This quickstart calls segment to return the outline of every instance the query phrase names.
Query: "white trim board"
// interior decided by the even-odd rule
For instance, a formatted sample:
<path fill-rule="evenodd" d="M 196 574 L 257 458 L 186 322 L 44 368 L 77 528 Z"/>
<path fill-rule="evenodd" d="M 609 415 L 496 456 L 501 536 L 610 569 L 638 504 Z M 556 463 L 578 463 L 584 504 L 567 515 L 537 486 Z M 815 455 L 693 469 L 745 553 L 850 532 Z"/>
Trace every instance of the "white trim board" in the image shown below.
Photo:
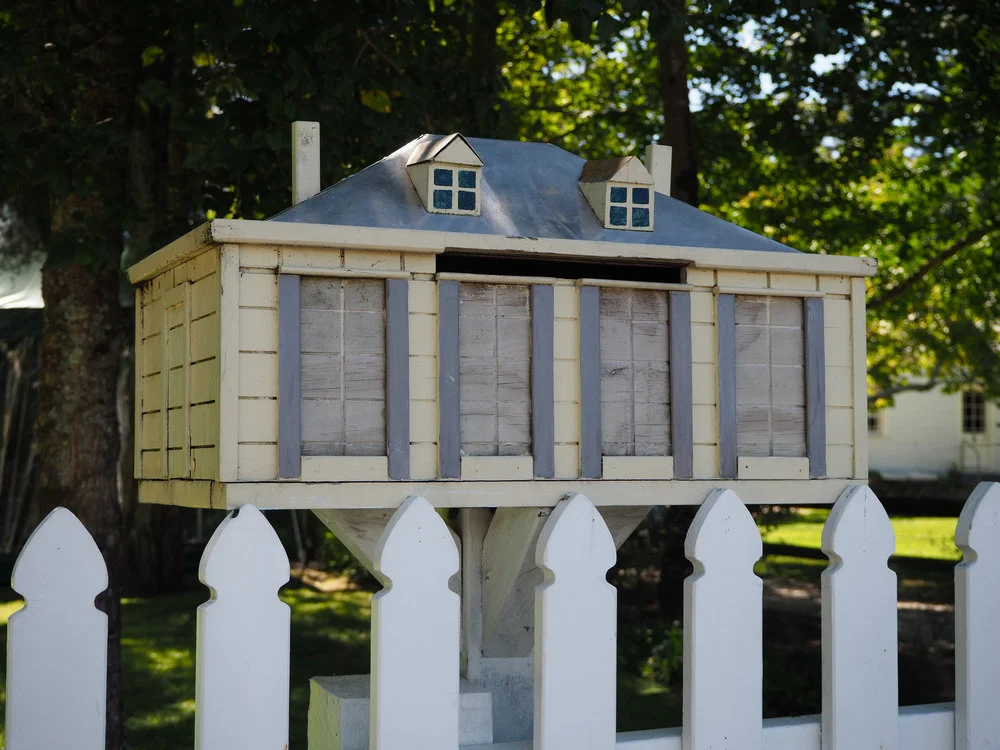
<path fill-rule="evenodd" d="M 801 505 L 832 505 L 846 488 L 866 484 L 864 480 L 846 479 L 785 480 L 588 480 L 582 480 L 379 482 L 243 482 L 226 484 L 222 494 L 226 508 L 235 508 L 247 503 L 263 508 L 395 508 L 409 495 L 422 495 L 437 507 L 554 507 L 567 493 L 578 492 L 585 494 L 598 506 L 695 505 L 702 503 L 712 490 L 719 488 L 734 490 L 746 504 Z"/>
<path fill-rule="evenodd" d="M 450 249 L 474 250 L 493 253 L 502 252 L 531 255 L 607 258 L 629 258 L 687 263 L 695 267 L 817 274 L 859 277 L 873 276 L 877 269 L 877 261 L 869 258 L 801 253 L 740 250 L 543 238 L 535 238 L 405 229 L 394 229 L 268 221 L 215 219 L 195 229 L 134 265 L 128 271 L 129 281 L 134 284 L 148 279 L 191 256 L 210 243 L 237 243 L 347 249 L 366 249 L 418 253 L 440 253 Z"/>

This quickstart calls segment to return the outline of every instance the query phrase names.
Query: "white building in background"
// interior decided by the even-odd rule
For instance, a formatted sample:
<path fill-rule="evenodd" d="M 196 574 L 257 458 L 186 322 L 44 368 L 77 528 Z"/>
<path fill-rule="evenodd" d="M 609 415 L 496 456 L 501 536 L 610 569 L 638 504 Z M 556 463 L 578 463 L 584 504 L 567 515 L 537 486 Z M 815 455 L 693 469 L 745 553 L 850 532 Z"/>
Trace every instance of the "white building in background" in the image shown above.
<path fill-rule="evenodd" d="M 955 471 L 975 477 L 1000 473 L 1000 416 L 997 405 L 989 401 L 981 391 L 969 390 L 946 394 L 939 388 L 924 392 L 904 392 L 897 396 L 893 407 L 869 413 L 869 463 L 871 472 L 878 472 L 885 478 L 933 478 Z"/>

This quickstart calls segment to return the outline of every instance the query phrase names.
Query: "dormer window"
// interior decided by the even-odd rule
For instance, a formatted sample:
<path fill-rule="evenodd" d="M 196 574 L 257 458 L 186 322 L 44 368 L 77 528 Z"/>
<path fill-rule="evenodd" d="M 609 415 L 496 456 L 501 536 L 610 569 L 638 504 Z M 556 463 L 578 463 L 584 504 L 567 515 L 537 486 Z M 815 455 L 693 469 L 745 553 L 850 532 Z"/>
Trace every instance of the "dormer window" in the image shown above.
<path fill-rule="evenodd" d="M 478 177 L 477 170 L 434 165 L 432 169 L 433 208 L 442 211 L 453 211 L 463 213 L 478 214 Z"/>
<path fill-rule="evenodd" d="M 617 159 L 588 161 L 584 166 L 579 182 L 581 190 L 603 226 L 608 229 L 651 231 L 653 227 L 653 180 L 643 163 L 635 156 Z"/>
<path fill-rule="evenodd" d="M 482 161 L 476 152 L 459 133 L 448 136 L 427 136 L 414 150 L 407 164 L 407 172 L 427 212 L 477 216 L 480 212 L 480 198 Z"/>
<path fill-rule="evenodd" d="M 625 185 L 609 185 L 609 222 L 612 227 L 626 229 L 646 229 L 650 227 L 651 216 L 650 187 L 632 187 Z"/>

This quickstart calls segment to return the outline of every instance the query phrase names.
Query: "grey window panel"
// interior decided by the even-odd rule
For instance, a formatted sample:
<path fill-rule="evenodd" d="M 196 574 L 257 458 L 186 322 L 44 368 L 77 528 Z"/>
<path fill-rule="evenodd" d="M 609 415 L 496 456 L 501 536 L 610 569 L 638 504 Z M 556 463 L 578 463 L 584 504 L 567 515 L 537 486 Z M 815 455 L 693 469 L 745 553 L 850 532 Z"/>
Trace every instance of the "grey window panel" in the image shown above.
<path fill-rule="evenodd" d="M 300 371 L 299 384 L 301 403 L 301 454 L 310 456 L 325 455 L 386 456 L 386 282 L 379 279 L 346 279 L 323 277 L 302 277 L 300 284 L 300 322 L 301 352 L 298 358 Z"/>
<path fill-rule="evenodd" d="M 601 288 L 599 297 L 600 333 L 601 453 L 610 456 L 664 456 L 670 454 L 671 426 L 669 419 L 654 417 L 669 413 L 670 393 L 668 292 L 663 291 L 616 288 Z"/>
<path fill-rule="evenodd" d="M 278 402 L 279 428 L 278 446 L 280 478 L 298 478 L 301 474 L 301 398 L 300 393 L 302 386 L 300 352 L 300 338 L 301 332 L 300 311 L 301 286 L 299 277 L 292 275 L 279 275 L 279 398 Z"/>
<path fill-rule="evenodd" d="M 807 456 L 806 425 L 806 367 L 803 304 L 801 297 L 735 296 L 732 326 L 736 455 L 799 457 Z M 722 341 L 729 334 L 722 329 L 724 317 L 720 306 L 720 384 L 722 380 Z M 720 410 L 724 400 L 720 391 Z"/>
<path fill-rule="evenodd" d="M 458 375 L 460 406 L 460 436 L 462 453 L 479 456 L 531 455 L 531 318 L 530 287 L 525 285 L 474 283 L 458 283 Z"/>
<path fill-rule="evenodd" d="M 439 308 L 439 447 L 440 473 L 442 478 L 459 478 L 461 454 L 461 415 L 459 363 L 459 283 L 454 281 L 442 281 L 438 286 Z M 476 398 L 483 397 L 477 392 Z"/>
<path fill-rule="evenodd" d="M 581 478 L 600 478 L 602 473 L 602 447 L 601 356 L 600 299 L 602 295 L 599 286 L 581 287 L 579 294 L 581 426 Z"/>
<path fill-rule="evenodd" d="M 736 357 L 735 296 L 731 294 L 719 294 L 717 300 L 718 390 L 720 477 L 725 478 L 736 478 L 738 474 L 738 463 L 739 447 L 737 441 L 737 430 L 738 416 L 737 412 Z"/>
<path fill-rule="evenodd" d="M 805 300 L 805 337 L 807 442 L 811 477 L 822 477 L 827 474 L 826 445 L 826 386 L 824 303 L 822 299 L 811 298 Z"/>

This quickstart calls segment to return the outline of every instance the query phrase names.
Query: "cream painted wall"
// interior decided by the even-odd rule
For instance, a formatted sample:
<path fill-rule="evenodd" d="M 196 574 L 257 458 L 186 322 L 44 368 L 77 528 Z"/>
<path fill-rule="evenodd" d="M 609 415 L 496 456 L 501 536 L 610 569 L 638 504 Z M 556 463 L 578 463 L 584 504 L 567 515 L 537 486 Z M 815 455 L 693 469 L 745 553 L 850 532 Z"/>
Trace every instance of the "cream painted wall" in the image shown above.
<path fill-rule="evenodd" d="M 1000 417 L 996 405 L 986 402 L 986 433 L 977 435 L 962 434 L 962 393 L 945 394 L 939 389 L 927 392 L 907 392 L 897 396 L 895 406 L 885 410 L 880 414 L 883 434 L 869 433 L 869 463 L 871 470 L 886 474 L 945 474 L 953 468 L 967 472 L 1000 471 L 1000 431 L 996 425 Z"/>

